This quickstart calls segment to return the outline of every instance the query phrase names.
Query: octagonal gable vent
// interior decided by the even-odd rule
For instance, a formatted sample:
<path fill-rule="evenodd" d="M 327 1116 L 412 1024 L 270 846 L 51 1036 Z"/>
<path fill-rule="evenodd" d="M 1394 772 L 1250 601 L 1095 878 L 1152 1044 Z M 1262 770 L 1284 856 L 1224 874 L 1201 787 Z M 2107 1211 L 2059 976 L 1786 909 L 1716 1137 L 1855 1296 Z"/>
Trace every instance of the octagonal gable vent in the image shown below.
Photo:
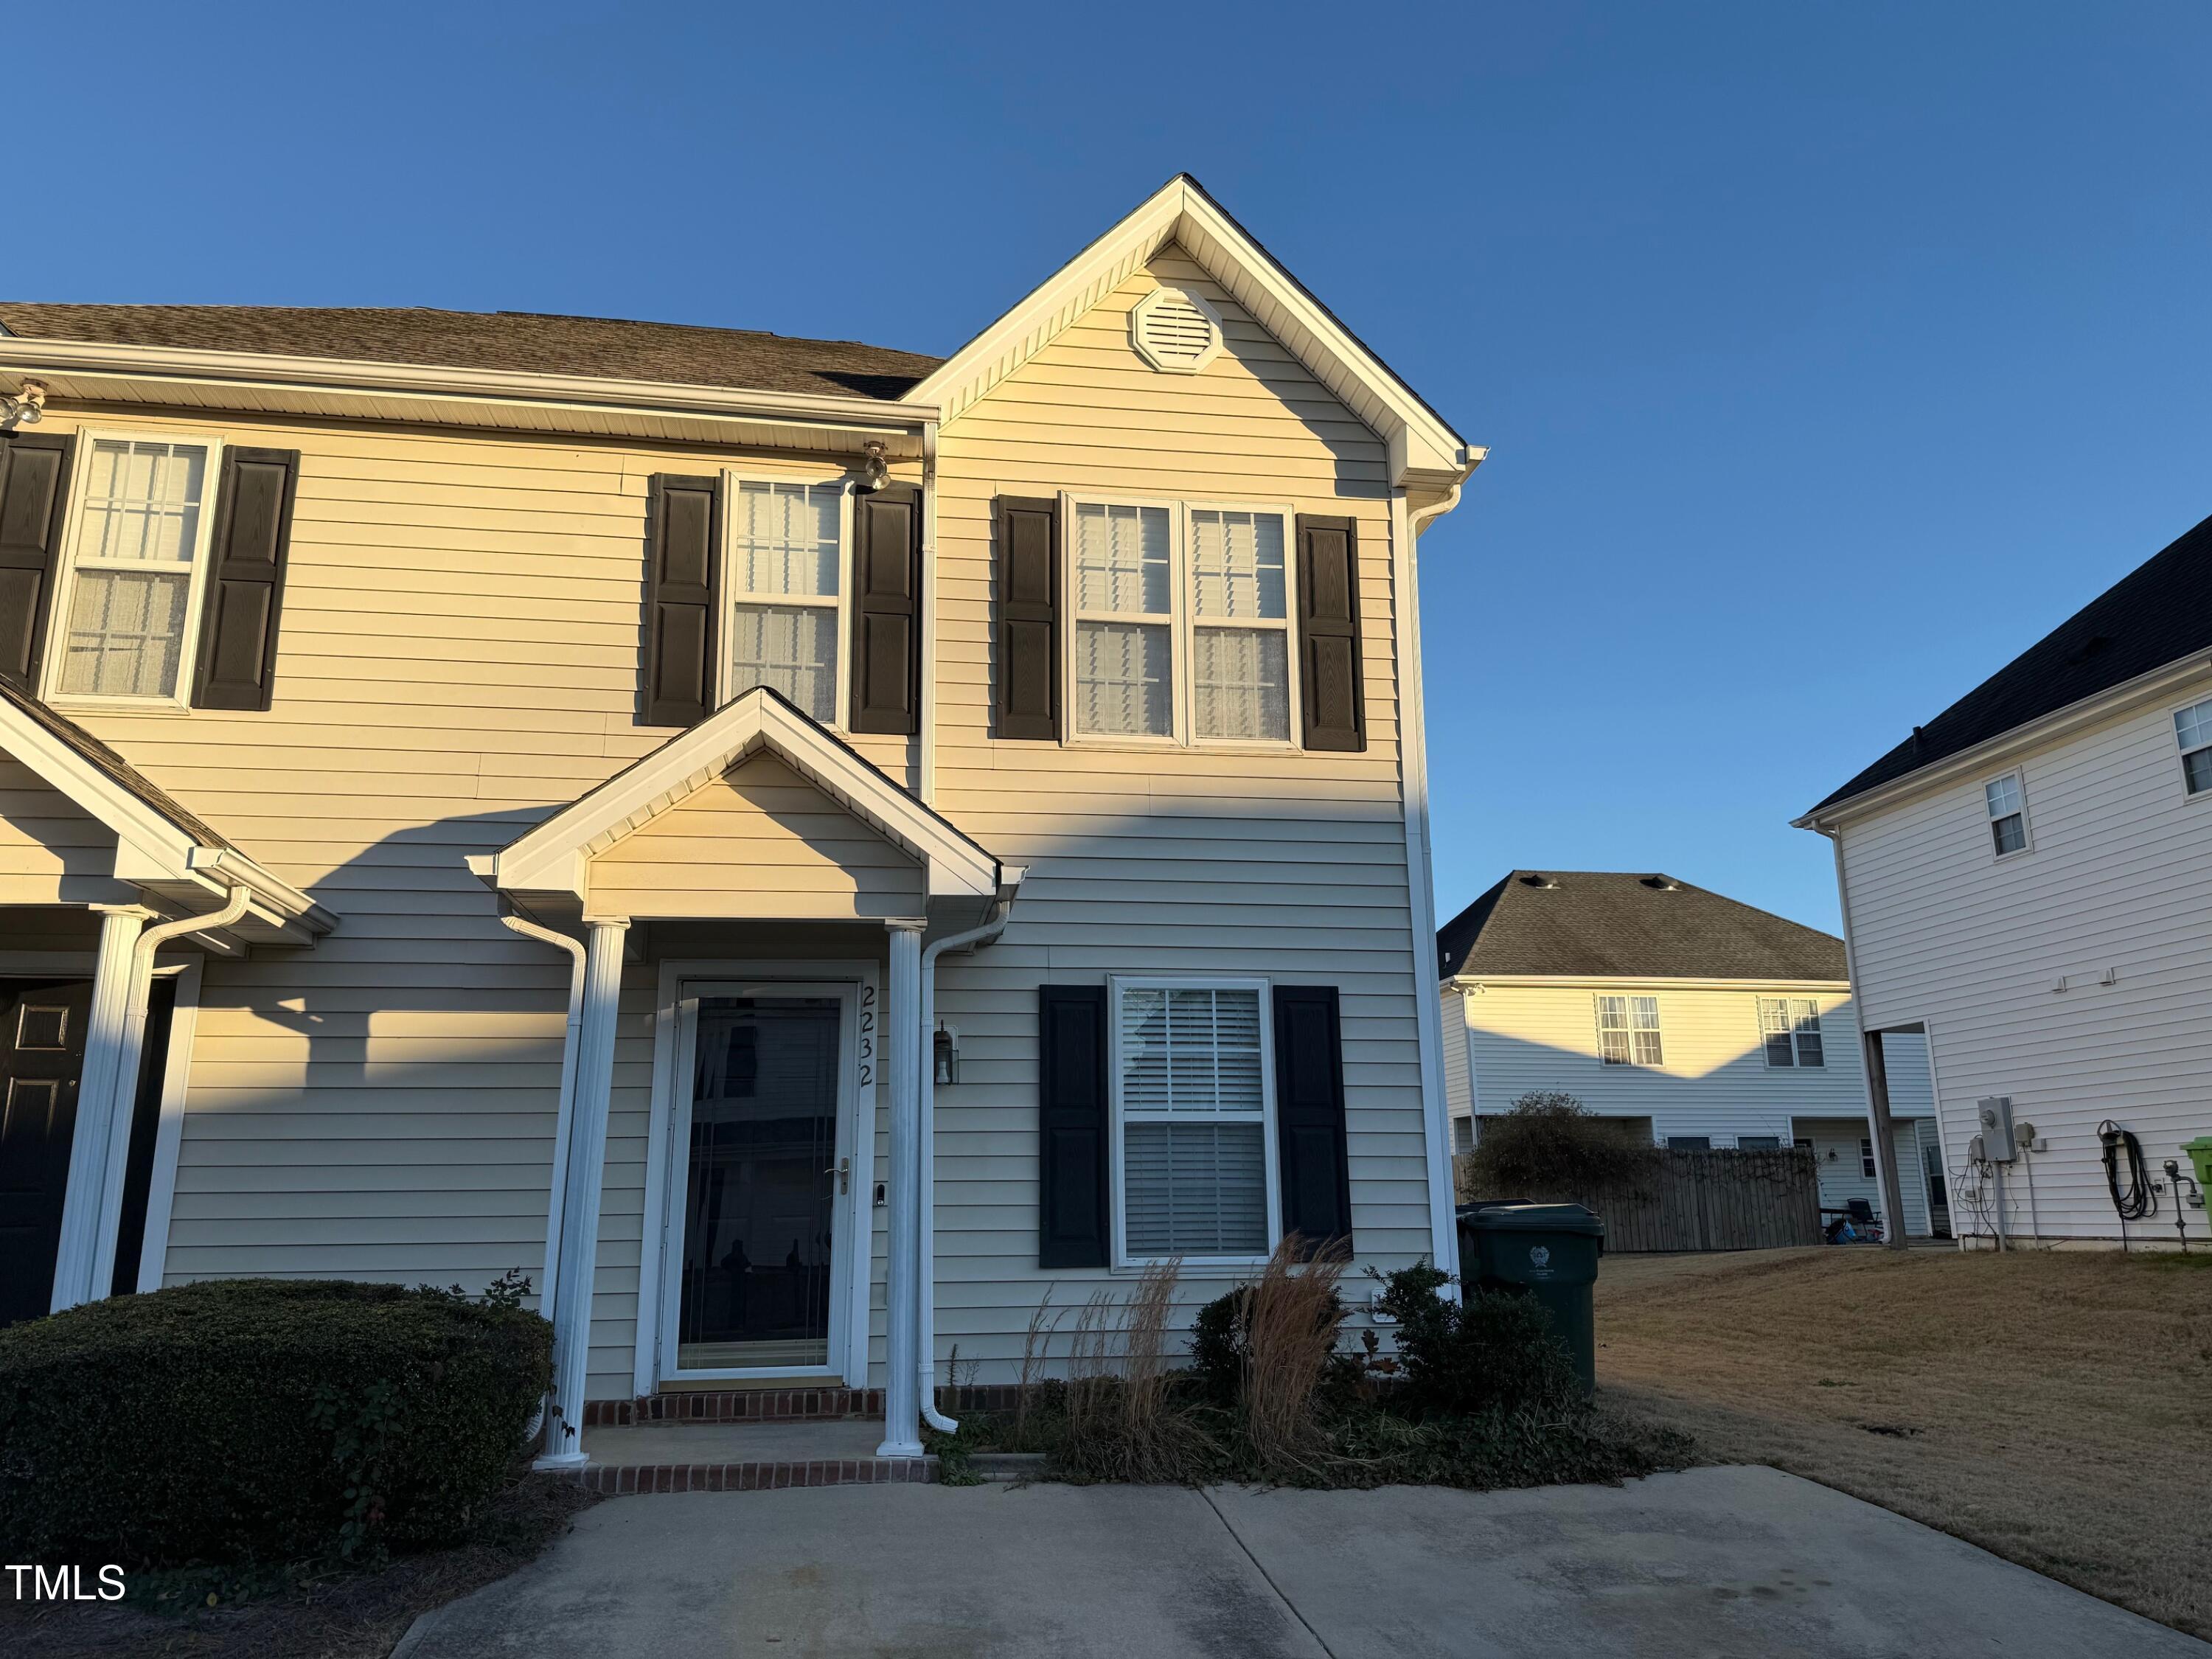
<path fill-rule="evenodd" d="M 1172 373 L 1198 373 L 1219 353 L 1223 343 L 1220 317 L 1207 302 L 1180 289 L 1161 288 L 1145 296 L 1130 313 L 1133 349 L 1155 369 Z"/>

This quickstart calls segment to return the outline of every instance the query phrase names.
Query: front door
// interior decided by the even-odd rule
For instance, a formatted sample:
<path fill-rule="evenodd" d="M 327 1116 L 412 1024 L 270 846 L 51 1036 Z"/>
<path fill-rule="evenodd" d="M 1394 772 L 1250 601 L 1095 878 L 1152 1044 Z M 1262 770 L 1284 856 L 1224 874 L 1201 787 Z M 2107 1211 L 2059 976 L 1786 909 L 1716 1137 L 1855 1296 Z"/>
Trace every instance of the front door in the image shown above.
<path fill-rule="evenodd" d="M 0 980 L 0 1326 L 45 1316 L 50 1310 L 92 990 L 88 980 Z"/>
<path fill-rule="evenodd" d="M 675 1264 L 674 1370 L 678 1376 L 755 1371 L 814 1372 L 842 1363 L 841 1318 L 846 1302 L 838 1267 L 848 1242 L 847 1212 L 851 1176 L 847 1124 L 854 1086 L 848 1036 L 854 999 L 847 987 L 729 987 L 730 994 L 702 994 L 685 1001 L 690 1087 L 675 1194 L 681 1237 L 670 1240 Z"/>

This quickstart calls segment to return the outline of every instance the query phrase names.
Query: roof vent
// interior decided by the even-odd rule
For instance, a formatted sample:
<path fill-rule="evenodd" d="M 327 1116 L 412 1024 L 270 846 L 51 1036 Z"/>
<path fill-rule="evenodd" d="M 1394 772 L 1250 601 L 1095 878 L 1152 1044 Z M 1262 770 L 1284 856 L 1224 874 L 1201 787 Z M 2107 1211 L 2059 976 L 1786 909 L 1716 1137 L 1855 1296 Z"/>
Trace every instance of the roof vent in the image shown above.
<path fill-rule="evenodd" d="M 1161 288 L 1145 296 L 1132 310 L 1130 325 L 1133 347 L 1152 368 L 1162 372 L 1194 374 L 1206 367 L 1218 353 L 1223 344 L 1221 319 L 1209 303 L 1181 289 Z"/>
<path fill-rule="evenodd" d="M 1663 891 L 1679 890 L 1679 884 L 1661 873 L 1654 873 L 1641 878 L 1641 884 L 1656 890 Z"/>
<path fill-rule="evenodd" d="M 1555 889 L 1559 884 L 1541 872 L 1531 872 L 1524 874 L 1520 878 L 1522 884 L 1529 887 L 1542 890 Z"/>
<path fill-rule="evenodd" d="M 2100 634 L 2092 636 L 2068 655 L 2066 659 L 2069 665 L 2077 665 L 2100 654 L 2113 642 L 2108 636 Z"/>

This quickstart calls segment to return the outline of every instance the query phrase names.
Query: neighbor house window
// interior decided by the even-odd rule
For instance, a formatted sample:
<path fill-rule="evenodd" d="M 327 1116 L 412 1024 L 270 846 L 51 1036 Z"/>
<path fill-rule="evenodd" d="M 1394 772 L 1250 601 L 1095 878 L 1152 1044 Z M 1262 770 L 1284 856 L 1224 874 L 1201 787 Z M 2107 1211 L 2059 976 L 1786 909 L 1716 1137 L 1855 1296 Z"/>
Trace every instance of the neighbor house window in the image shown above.
<path fill-rule="evenodd" d="M 2000 857 L 2025 849 L 2028 843 L 2021 774 L 2010 773 L 1985 783 L 1985 802 L 1996 855 Z"/>
<path fill-rule="evenodd" d="M 2176 712 L 2173 717 L 2181 754 L 2186 792 L 2192 796 L 2212 789 L 2212 699 L 2208 699 Z"/>
<path fill-rule="evenodd" d="M 1667 1138 L 1666 1145 L 1669 1150 L 1696 1151 L 1710 1151 L 1711 1146 L 1711 1137 L 1706 1135 L 1671 1135 Z"/>
<path fill-rule="evenodd" d="M 1073 552 L 1070 566 L 1075 623 L 1070 666 L 1076 736 L 1189 743 L 1290 743 L 1295 668 L 1290 638 L 1291 514 L 1287 510 L 1073 500 L 1066 507 Z"/>
<path fill-rule="evenodd" d="M 847 489 L 843 483 L 743 479 L 733 476 L 728 479 L 726 543 L 728 640 L 719 702 L 726 702 L 755 686 L 767 685 L 823 724 L 843 725 L 843 684 L 838 644 L 845 631 Z"/>
<path fill-rule="evenodd" d="M 1165 1259 L 1248 1261 L 1265 1257 L 1274 1243 L 1270 1185 L 1268 999 L 1265 982 L 1248 981 L 1206 984 L 1118 979 L 1114 983 L 1114 1099 L 1118 1147 L 1120 1258 L 1127 1262 Z"/>
<path fill-rule="evenodd" d="M 1766 1063 L 1770 1068 L 1824 1067 L 1826 1062 L 1817 1003 L 1811 999 L 1759 998 L 1758 1009 Z"/>
<path fill-rule="evenodd" d="M 1455 1155 L 1468 1155 L 1474 1150 L 1476 1144 L 1475 1121 L 1472 1116 L 1454 1118 L 1453 1122 L 1453 1150 Z"/>
<path fill-rule="evenodd" d="M 1743 1135 L 1738 1137 L 1735 1143 L 1738 1150 L 1779 1150 L 1782 1146 L 1781 1137 L 1774 1135 Z"/>
<path fill-rule="evenodd" d="M 82 464 L 85 470 L 55 615 L 55 645 L 48 648 L 47 694 L 62 698 L 104 698 L 181 704 L 189 689 L 211 530 L 219 445 L 155 436 L 88 434 Z"/>
<path fill-rule="evenodd" d="M 1877 1175 L 1873 1143 L 1870 1138 L 1862 1137 L 1859 1143 L 1863 1177 L 1872 1178 Z"/>
<path fill-rule="evenodd" d="M 1656 996 L 1600 995 L 1597 1000 L 1599 1042 L 1601 1061 L 1609 1065 L 1660 1066 L 1663 1060 L 1658 1010 Z"/>

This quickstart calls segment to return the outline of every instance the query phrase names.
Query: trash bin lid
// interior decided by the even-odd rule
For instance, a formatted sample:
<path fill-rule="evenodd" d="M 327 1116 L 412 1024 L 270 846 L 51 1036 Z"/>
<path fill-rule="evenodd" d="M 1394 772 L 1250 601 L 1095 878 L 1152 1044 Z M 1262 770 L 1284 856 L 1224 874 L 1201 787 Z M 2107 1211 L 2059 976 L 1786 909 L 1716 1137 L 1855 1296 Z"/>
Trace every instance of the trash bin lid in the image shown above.
<path fill-rule="evenodd" d="M 2212 1135 L 2207 1135 L 2183 1143 L 2181 1148 L 2185 1152 L 2193 1152 L 2200 1150 L 2212 1151 Z"/>
<path fill-rule="evenodd" d="M 1462 1218 L 1462 1223 L 1478 1231 L 1517 1231 L 1560 1232 L 1603 1237 L 1605 1226 L 1601 1218 L 1583 1206 L 1571 1204 L 1514 1203 L 1489 1205 Z"/>

